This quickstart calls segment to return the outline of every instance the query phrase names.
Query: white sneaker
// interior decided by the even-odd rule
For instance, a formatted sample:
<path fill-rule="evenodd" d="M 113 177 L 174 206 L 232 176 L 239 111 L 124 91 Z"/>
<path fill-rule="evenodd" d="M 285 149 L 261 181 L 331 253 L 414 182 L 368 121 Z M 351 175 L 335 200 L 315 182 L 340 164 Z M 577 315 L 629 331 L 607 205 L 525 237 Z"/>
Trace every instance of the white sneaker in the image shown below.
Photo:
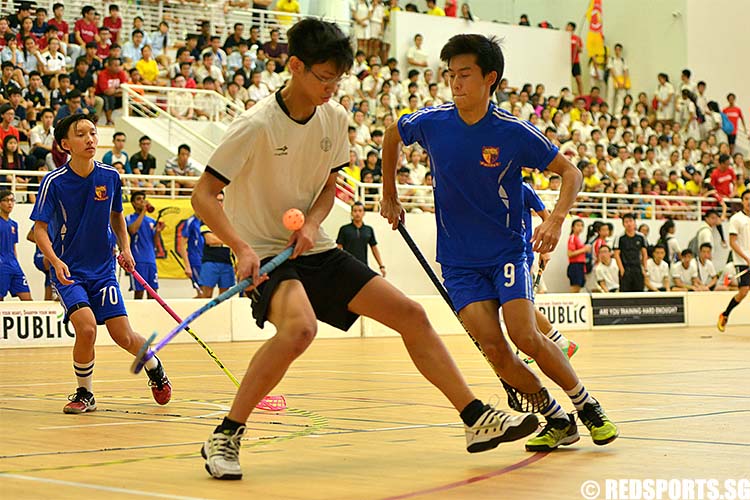
<path fill-rule="evenodd" d="M 535 432 L 538 427 L 538 420 L 535 414 L 530 413 L 511 416 L 502 411 L 486 405 L 485 410 L 473 426 L 465 426 L 465 431 L 468 453 L 475 453 L 489 450 L 495 448 L 502 442 L 508 442 L 518 440 Z"/>
<path fill-rule="evenodd" d="M 240 442 L 246 427 L 241 425 L 233 434 L 226 434 L 218 432 L 214 432 L 204 444 L 201 450 L 201 454 L 206 461 L 205 468 L 211 476 L 217 479 L 234 480 L 238 480 L 242 478 L 242 472 L 239 461 Z"/>

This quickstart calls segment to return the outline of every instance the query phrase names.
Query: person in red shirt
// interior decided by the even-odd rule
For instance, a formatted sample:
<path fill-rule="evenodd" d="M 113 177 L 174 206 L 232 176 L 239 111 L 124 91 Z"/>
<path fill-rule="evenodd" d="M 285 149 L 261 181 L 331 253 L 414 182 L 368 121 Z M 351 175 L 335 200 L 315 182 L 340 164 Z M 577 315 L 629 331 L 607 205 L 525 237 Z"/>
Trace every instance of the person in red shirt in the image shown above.
<path fill-rule="evenodd" d="M 111 4 L 109 7 L 109 17 L 106 17 L 103 21 L 103 26 L 109 29 L 113 43 L 119 43 L 119 35 L 122 28 L 122 17 L 120 17 L 119 8 L 117 4 Z"/>
<path fill-rule="evenodd" d="M 576 24 L 573 22 L 569 22 L 566 27 L 566 31 L 570 33 L 571 37 L 571 52 L 572 74 L 576 81 L 577 89 L 577 95 L 579 96 L 583 95 L 583 88 L 581 74 L 580 59 L 580 55 L 582 51 L 583 43 L 581 38 L 575 34 Z"/>
<path fill-rule="evenodd" d="M 734 171 L 729 164 L 730 160 L 730 156 L 726 154 L 720 154 L 718 168 L 714 169 L 710 176 L 712 185 L 721 198 L 729 198 L 733 197 L 736 189 L 735 187 L 736 175 Z"/>
<path fill-rule="evenodd" d="M 67 43 L 69 40 L 69 26 L 67 22 L 63 20 L 64 10 L 64 5 L 61 3 L 55 3 L 53 6 L 53 12 L 54 18 L 48 21 L 48 26 L 55 26 L 58 30 L 57 35 L 60 40 Z"/>
<path fill-rule="evenodd" d="M 96 56 L 102 60 L 107 59 L 110 55 L 110 50 L 113 43 L 112 38 L 111 30 L 105 26 L 99 28 L 99 36 L 100 40 L 97 45 Z"/>
<path fill-rule="evenodd" d="M 99 42 L 98 29 L 95 20 L 96 12 L 93 6 L 88 5 L 82 8 L 82 18 L 77 20 L 74 25 L 75 41 L 80 47 L 85 48 L 86 44 L 90 42 Z"/>
<path fill-rule="evenodd" d="M 569 262 L 567 274 L 570 282 L 570 293 L 578 293 L 585 284 L 586 278 L 586 271 L 585 267 L 586 257 L 586 253 L 591 251 L 591 246 L 583 244 L 580 237 L 584 229 L 584 224 L 581 219 L 577 219 L 572 222 L 571 229 L 571 233 L 568 240 L 568 256 Z"/>
<path fill-rule="evenodd" d="M 729 146 L 733 148 L 735 143 L 737 134 L 739 130 L 738 127 L 740 119 L 742 121 L 743 131 L 747 131 L 746 125 L 744 119 L 741 108 L 735 105 L 736 95 L 730 92 L 727 96 L 728 106 L 721 111 L 727 115 L 728 119 L 732 122 L 734 129 L 733 134 L 727 134 Z"/>
<path fill-rule="evenodd" d="M 0 106 L 0 144 L 2 144 L 7 136 L 11 135 L 15 137 L 20 141 L 20 135 L 18 129 L 11 124 L 15 116 L 15 112 L 11 104 L 7 103 Z"/>
<path fill-rule="evenodd" d="M 112 116 L 113 110 L 119 108 L 122 104 L 122 91 L 121 84 L 129 81 L 127 74 L 121 67 L 121 63 L 119 58 L 110 57 L 106 61 L 106 67 L 98 74 L 96 94 L 102 96 L 104 103 L 104 110 L 107 122 L 107 125 L 113 125 Z"/>
<path fill-rule="evenodd" d="M 457 0 L 446 0 L 445 3 L 444 11 L 446 16 L 449 17 L 456 17 L 457 13 Z"/>

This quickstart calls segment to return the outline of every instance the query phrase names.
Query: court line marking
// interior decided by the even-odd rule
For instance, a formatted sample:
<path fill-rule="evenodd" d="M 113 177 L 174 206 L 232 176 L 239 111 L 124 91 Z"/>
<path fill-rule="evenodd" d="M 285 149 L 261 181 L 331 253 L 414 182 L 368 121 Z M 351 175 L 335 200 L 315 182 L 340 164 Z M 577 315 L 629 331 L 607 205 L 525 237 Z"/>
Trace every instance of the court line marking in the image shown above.
<path fill-rule="evenodd" d="M 439 486 L 404 494 L 386 497 L 382 500 L 399 500 L 441 492 L 500 476 L 519 469 L 523 468 L 536 462 L 547 456 L 551 452 L 539 452 L 521 461 L 498 470 Z"/>
<path fill-rule="evenodd" d="M 71 386 L 70 382 L 41 382 L 39 383 L 16 384 L 6 385 L 0 385 L 0 389 L 4 388 L 46 386 Z M 203 378 L 210 378 L 223 377 L 223 374 L 205 374 L 201 375 L 190 375 L 174 377 L 171 377 L 170 380 L 192 379 Z M 96 384 L 107 383 L 140 382 L 140 378 L 132 377 L 125 379 L 97 379 Z"/>
<path fill-rule="evenodd" d="M 164 498 L 176 500 L 208 500 L 204 497 L 191 497 L 145 491 L 115 487 L 76 482 L 37 477 L 15 474 L 0 473 L 0 478 L 5 478 L 52 484 L 56 485 L 90 489 L 115 493 L 121 493 L 136 496 L 140 496 L 158 498 Z"/>

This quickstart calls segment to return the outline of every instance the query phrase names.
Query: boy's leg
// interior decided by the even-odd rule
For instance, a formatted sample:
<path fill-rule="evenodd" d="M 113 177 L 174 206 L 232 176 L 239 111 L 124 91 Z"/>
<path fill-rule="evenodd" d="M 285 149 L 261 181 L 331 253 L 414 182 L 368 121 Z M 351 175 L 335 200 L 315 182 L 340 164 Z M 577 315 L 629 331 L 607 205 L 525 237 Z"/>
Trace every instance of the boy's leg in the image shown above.
<path fill-rule="evenodd" d="M 241 479 L 242 475 L 238 456 L 241 438 L 249 415 L 261 399 L 271 392 L 283 377 L 291 363 L 307 349 L 317 332 L 317 321 L 312 307 L 301 282 L 297 280 L 286 280 L 278 284 L 271 297 L 267 316 L 268 320 L 276 326 L 277 332 L 275 336 L 265 342 L 255 354 L 252 359 L 234 399 L 230 412 L 205 443 L 201 450 L 202 456 L 206 459 L 205 468 L 216 479 Z"/>
<path fill-rule="evenodd" d="M 93 374 L 95 359 L 96 320 L 90 307 L 85 304 L 75 304 L 73 312 L 69 314 L 68 320 L 71 322 L 76 333 L 73 351 L 73 364 L 78 386 L 77 392 L 69 398 L 70 402 L 63 409 L 64 413 L 76 414 L 94 411 L 96 407 L 93 391 Z"/>
<path fill-rule="evenodd" d="M 464 423 L 468 452 L 479 452 L 494 448 L 501 443 L 519 439 L 533 432 L 539 423 L 534 414 L 510 415 L 485 405 L 477 399 L 467 385 L 445 346 L 431 325 L 423 308 L 381 277 L 377 276 L 368 281 L 348 304 L 348 309 L 353 313 L 369 317 L 395 330 L 400 334 L 412 360 L 422 375 L 442 392 L 459 412 Z"/>

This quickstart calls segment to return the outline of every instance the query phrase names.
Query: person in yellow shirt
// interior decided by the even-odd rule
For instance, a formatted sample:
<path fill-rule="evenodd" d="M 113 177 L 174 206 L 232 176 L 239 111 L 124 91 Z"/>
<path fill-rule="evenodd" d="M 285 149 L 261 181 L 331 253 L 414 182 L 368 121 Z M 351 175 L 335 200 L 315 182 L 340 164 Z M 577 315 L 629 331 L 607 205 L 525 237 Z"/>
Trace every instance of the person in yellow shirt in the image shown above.
<path fill-rule="evenodd" d="M 680 190 L 685 189 L 684 180 L 680 179 L 676 171 L 670 171 L 667 183 L 667 193 L 671 193 L 671 191 L 676 190 Z"/>
<path fill-rule="evenodd" d="M 600 186 L 602 182 L 596 175 L 594 165 L 590 162 L 583 160 L 579 162 L 578 167 L 582 172 L 585 191 L 598 191 Z"/>
<path fill-rule="evenodd" d="M 411 94 L 408 101 L 409 105 L 401 110 L 399 113 L 398 118 L 402 116 L 410 114 L 415 112 L 419 110 L 418 104 L 418 100 L 417 95 Z"/>
<path fill-rule="evenodd" d="M 437 5 L 435 0 L 427 0 L 427 9 L 426 14 L 430 15 L 439 16 L 445 16 L 444 10 Z"/>
<path fill-rule="evenodd" d="M 279 12 L 293 13 L 300 14 L 300 5 L 298 0 L 278 0 L 276 5 L 275 10 Z M 277 19 L 281 25 L 288 26 L 294 23 L 295 18 L 292 16 L 276 15 Z"/>
<path fill-rule="evenodd" d="M 691 179 L 685 184 L 685 189 L 687 193 L 691 196 L 700 196 L 701 192 L 701 188 L 703 181 L 701 172 L 697 170 L 692 166 L 688 166 L 686 169 L 687 173 L 691 175 Z"/>

